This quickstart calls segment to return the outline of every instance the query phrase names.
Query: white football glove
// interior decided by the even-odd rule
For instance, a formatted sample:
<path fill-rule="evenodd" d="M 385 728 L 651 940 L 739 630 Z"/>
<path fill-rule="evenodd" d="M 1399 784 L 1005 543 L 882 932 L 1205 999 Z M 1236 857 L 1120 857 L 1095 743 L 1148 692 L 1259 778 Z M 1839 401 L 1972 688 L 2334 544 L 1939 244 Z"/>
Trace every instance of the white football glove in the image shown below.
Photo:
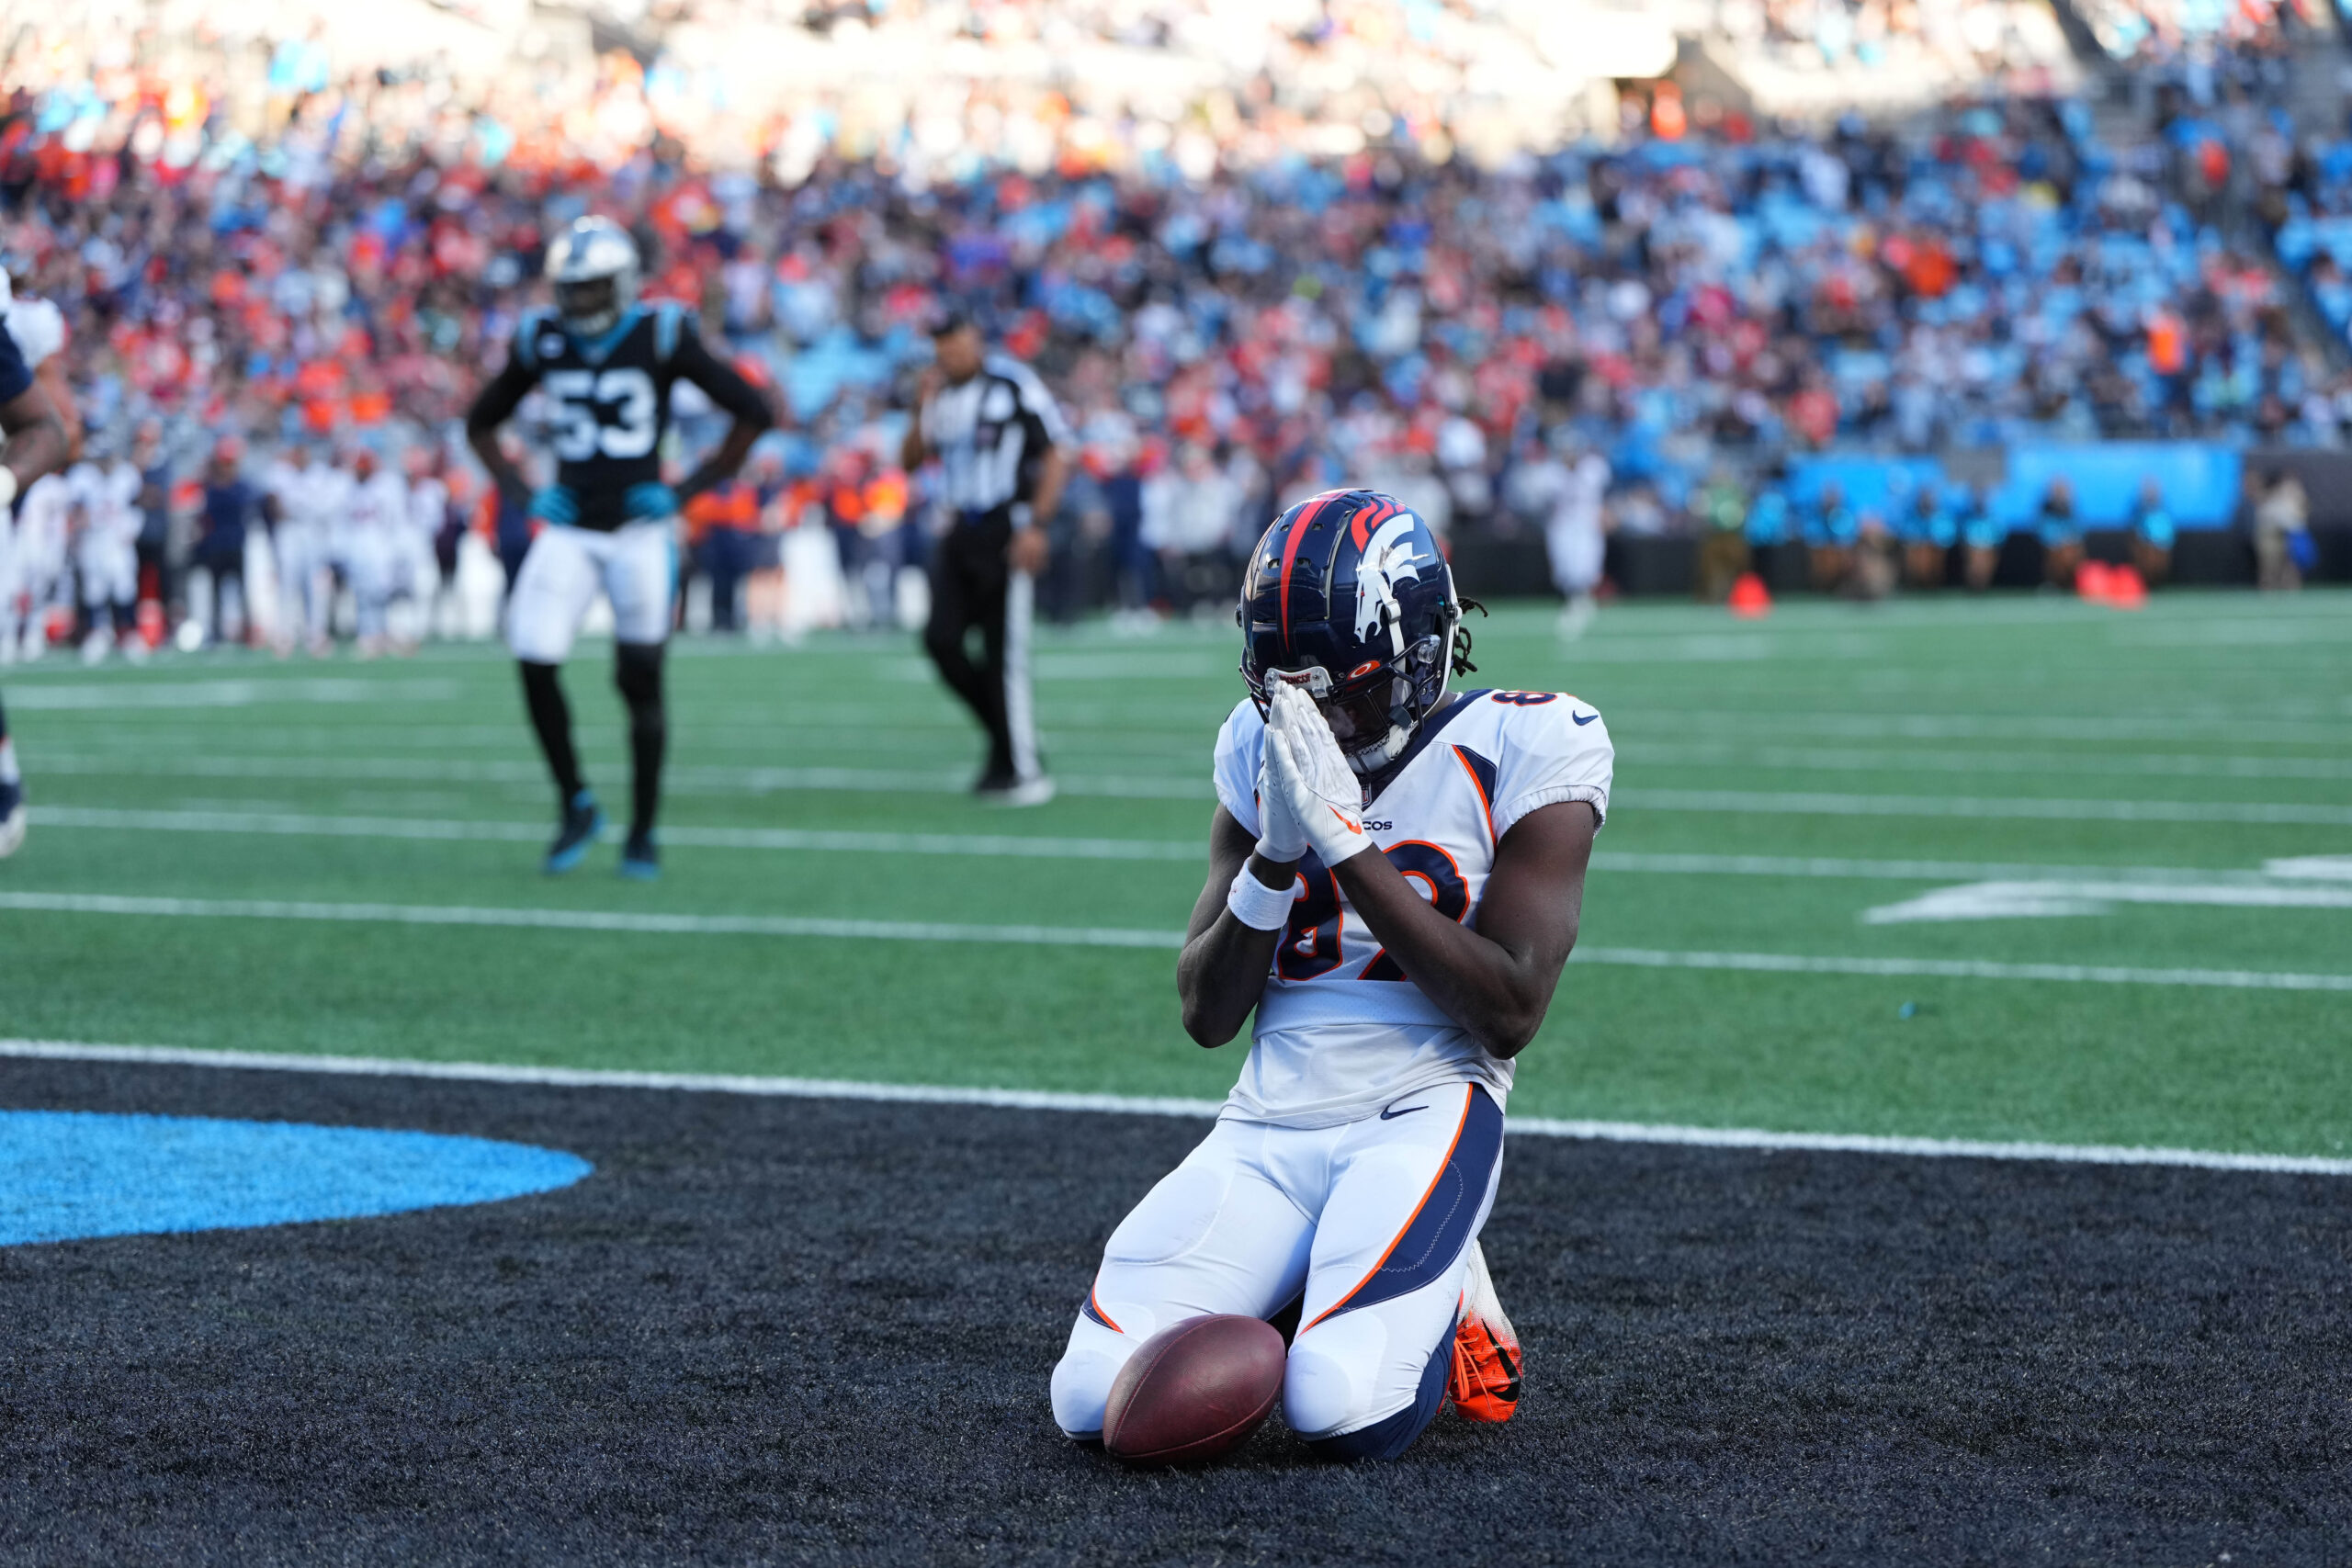
<path fill-rule="evenodd" d="M 1333 867 L 1373 845 L 1362 821 L 1361 786 L 1323 716 L 1302 688 L 1277 681 L 1271 698 L 1264 772 L 1269 795 L 1278 796 L 1326 867 Z"/>
<path fill-rule="evenodd" d="M 1271 728 L 1266 754 L 1262 756 L 1256 786 L 1261 831 L 1255 849 L 1257 853 L 1272 864 L 1289 864 L 1301 859 L 1309 846 L 1308 837 L 1290 809 L 1285 797 L 1271 784 L 1266 760 L 1271 756 Z"/>

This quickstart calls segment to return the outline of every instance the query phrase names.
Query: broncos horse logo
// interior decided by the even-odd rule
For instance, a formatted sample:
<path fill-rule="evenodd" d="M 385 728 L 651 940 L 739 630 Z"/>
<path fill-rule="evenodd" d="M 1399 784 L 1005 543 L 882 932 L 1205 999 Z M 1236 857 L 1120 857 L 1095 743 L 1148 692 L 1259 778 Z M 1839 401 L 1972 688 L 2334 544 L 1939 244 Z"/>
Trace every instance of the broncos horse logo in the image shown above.
<path fill-rule="evenodd" d="M 1404 652 L 1404 629 L 1394 590 L 1397 579 L 1419 577 L 1420 568 L 1435 561 L 1418 548 L 1414 536 L 1419 520 L 1410 512 L 1395 511 L 1365 533 L 1365 520 L 1360 517 L 1355 525 L 1362 558 L 1358 568 L 1355 628 L 1358 639 L 1368 642 L 1385 627 L 1388 631 L 1395 655 Z"/>

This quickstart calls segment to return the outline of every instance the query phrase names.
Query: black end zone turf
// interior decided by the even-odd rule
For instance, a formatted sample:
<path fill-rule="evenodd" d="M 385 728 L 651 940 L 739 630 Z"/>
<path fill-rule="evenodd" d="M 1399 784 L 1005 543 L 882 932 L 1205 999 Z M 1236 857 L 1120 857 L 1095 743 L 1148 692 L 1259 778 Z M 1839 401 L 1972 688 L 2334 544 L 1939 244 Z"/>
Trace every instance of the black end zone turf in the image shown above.
<path fill-rule="evenodd" d="M 63 1064 L 0 1064 L 0 1105 L 211 1114 L 473 1133 L 571 1148 L 599 1168 L 577 1188 L 496 1205 L 354 1222 L 0 1249 L 0 1555 L 20 1562 L 2323 1562 L 2352 1552 L 2352 1184 L 2331 1179 L 1513 1141 L 1487 1244 L 1498 1285 L 1528 1346 L 1530 1394 L 1509 1427 L 1475 1428 L 1445 1414 L 1400 1464 L 1336 1469 L 1308 1460 L 1277 1420 L 1223 1467 L 1138 1475 L 1057 1436 L 1046 1385 L 1103 1236 L 1204 1127 L 1155 1119 Z"/>

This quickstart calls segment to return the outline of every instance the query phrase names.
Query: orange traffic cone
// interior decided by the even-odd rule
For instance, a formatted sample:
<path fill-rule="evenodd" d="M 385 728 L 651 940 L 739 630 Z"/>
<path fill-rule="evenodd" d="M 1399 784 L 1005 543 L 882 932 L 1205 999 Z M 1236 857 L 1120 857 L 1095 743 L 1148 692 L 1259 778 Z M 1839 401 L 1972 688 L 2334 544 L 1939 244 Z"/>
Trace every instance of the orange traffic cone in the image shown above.
<path fill-rule="evenodd" d="M 2076 591 L 2081 598 L 2090 603 L 2105 603 L 2109 599 L 2112 590 L 2110 568 L 2106 564 L 2096 560 L 2086 559 L 2077 566 L 2075 581 Z"/>
<path fill-rule="evenodd" d="M 2135 567 L 2125 565 L 2113 568 L 2109 573 L 2107 603 L 2110 607 L 2125 610 L 2137 610 L 2144 607 L 2148 597 L 2145 581 Z"/>
<path fill-rule="evenodd" d="M 154 599 L 141 599 L 136 607 L 136 626 L 138 637 L 152 650 L 161 644 L 165 631 L 165 618 L 163 605 Z"/>
<path fill-rule="evenodd" d="M 1755 572 L 1747 572 L 1736 578 L 1728 598 L 1728 605 L 1733 615 L 1745 618 L 1759 618 L 1768 615 L 1771 608 L 1771 598 L 1766 586 Z"/>

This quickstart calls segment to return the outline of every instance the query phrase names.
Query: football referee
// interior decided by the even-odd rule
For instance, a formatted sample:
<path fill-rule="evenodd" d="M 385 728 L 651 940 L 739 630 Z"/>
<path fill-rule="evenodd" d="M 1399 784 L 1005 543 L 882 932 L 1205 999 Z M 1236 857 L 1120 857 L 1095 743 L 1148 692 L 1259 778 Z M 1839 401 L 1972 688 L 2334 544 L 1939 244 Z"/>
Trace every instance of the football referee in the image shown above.
<path fill-rule="evenodd" d="M 961 315 L 945 318 L 933 329 L 935 361 L 921 378 L 917 413 L 904 438 L 901 461 L 910 473 L 931 459 L 941 465 L 936 495 L 953 522 L 932 553 L 930 614 L 924 646 L 947 683 L 972 708 L 989 735 L 989 755 L 974 792 L 984 798 L 1019 807 L 1044 804 L 1055 792 L 1038 757 L 1028 663 L 1035 576 L 1047 563 L 1046 526 L 1059 502 L 1067 474 L 1068 427 L 1049 392 L 1032 369 L 1004 355 L 987 354 L 977 324 Z M 975 663 L 967 645 L 975 627 L 980 635 L 981 658 Z"/>

